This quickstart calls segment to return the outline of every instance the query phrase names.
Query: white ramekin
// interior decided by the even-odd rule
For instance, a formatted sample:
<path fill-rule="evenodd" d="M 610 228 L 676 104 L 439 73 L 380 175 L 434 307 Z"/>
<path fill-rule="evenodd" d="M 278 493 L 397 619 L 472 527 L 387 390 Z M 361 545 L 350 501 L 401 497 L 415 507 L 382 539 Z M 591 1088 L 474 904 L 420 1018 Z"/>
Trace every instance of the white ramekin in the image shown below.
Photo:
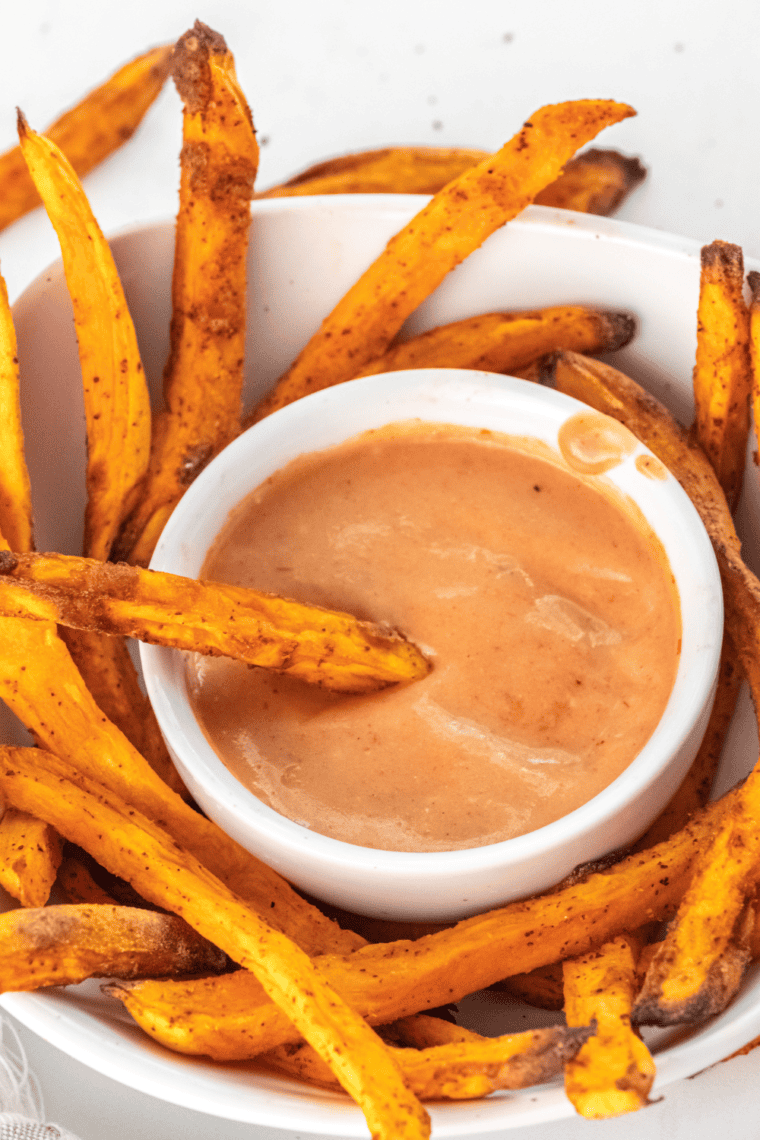
<path fill-rule="evenodd" d="M 286 819 L 260 801 L 230 774 L 207 740 L 194 715 L 188 698 L 184 655 L 170 650 L 142 644 L 141 657 L 148 692 L 172 756 L 197 803 L 228 833 L 306 892 L 346 909 L 376 917 L 441 921 L 459 918 L 549 888 L 580 863 L 601 856 L 634 840 L 659 813 L 679 784 L 697 750 L 711 706 L 722 638 L 722 591 L 714 555 L 700 518 L 675 478 L 647 478 L 635 461 L 646 449 L 638 442 L 630 454 L 603 477 L 636 503 L 665 548 L 680 598 L 683 642 L 676 680 L 668 705 L 652 737 L 629 767 L 601 793 L 563 818 L 530 833 L 493 845 L 441 853 L 405 853 L 365 848 L 335 840 Z M 232 508 L 272 473 L 301 454 L 334 445 L 372 428 L 412 419 L 480 427 L 543 441 L 559 453 L 557 438 L 561 424 L 586 406 L 564 395 L 521 380 L 484 373 L 432 369 L 375 376 L 314 393 L 258 423 L 220 454 L 191 486 L 166 526 L 151 564 L 152 568 L 197 577 L 209 548 Z"/>

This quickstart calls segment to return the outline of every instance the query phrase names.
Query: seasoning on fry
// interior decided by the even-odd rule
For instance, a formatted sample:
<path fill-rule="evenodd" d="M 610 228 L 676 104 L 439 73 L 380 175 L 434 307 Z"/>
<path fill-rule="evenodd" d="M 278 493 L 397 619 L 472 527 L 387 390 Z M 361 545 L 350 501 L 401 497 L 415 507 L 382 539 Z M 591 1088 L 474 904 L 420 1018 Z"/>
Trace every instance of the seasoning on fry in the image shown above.
<path fill-rule="evenodd" d="M 409 314 L 437 287 L 447 274 L 492 233 L 520 212 L 559 172 L 576 150 L 605 127 L 636 113 L 627 105 L 603 100 L 583 100 L 540 108 L 502 149 L 445 186 L 419 214 L 389 242 L 385 250 L 341 300 L 291 366 L 251 416 L 252 423 L 304 395 L 353 378 L 366 363 L 382 355 Z"/>
<path fill-rule="evenodd" d="M 176 976 L 220 972 L 227 967 L 227 956 L 175 915 L 108 904 L 63 904 L 29 910 L 13 910 L 0 915 L 0 992 L 38 989 L 42 987 L 75 984 L 91 977 L 134 978 L 156 976 Z"/>
<path fill-rule="evenodd" d="M 33 132 L 19 112 L 19 136 L 24 157 L 59 238 L 68 288 L 72 301 L 83 379 L 88 445 L 87 468 L 87 506 L 85 520 L 85 553 L 91 557 L 107 559 L 129 497 L 147 469 L 150 434 L 150 402 L 135 333 L 111 251 L 94 217 L 76 174 L 62 152 L 48 139 Z"/>
<path fill-rule="evenodd" d="M 716 240 L 702 249 L 696 361 L 693 382 L 696 409 L 695 428 L 696 436 L 716 472 L 730 507 L 735 509 L 741 488 L 749 429 L 749 402 L 751 383 L 749 312 L 743 296 L 743 259 L 740 247 Z"/>
<path fill-rule="evenodd" d="M 430 667 L 420 651 L 403 637 L 346 614 L 306 605 L 276 596 L 220 583 L 207 583 L 161 572 L 61 555 L 19 555 L 0 551 L 0 612 L 6 616 L 56 622 L 109 634 L 122 634 L 152 643 L 213 655 L 224 655 L 287 674 L 342 692 L 370 692 L 395 683 L 415 680 L 427 674 Z"/>
<path fill-rule="evenodd" d="M 597 311 L 586 306 L 555 306 L 535 311 L 485 314 L 438 327 L 392 347 L 380 357 L 361 368 L 356 376 L 365 376 L 405 369 L 442 367 L 472 369 L 498 373 L 508 373 L 527 366 L 544 354 L 563 348 L 592 355 L 617 350 L 629 342 L 635 331 L 635 321 L 629 314 Z"/>
<path fill-rule="evenodd" d="M 158 414 L 153 436 L 149 473 L 117 543 L 113 557 L 147 565 L 160 532 L 179 497 L 211 458 L 239 433 L 245 338 L 246 272 L 251 197 L 258 164 L 258 148 L 250 111 L 237 82 L 233 58 L 222 36 L 198 21 L 175 47 L 172 72 L 184 106 L 179 213 L 177 221 L 169 357 L 164 376 L 165 409 Z"/>
<path fill-rule="evenodd" d="M 577 1112 L 586 1119 L 602 1119 L 634 1111 L 646 1105 L 655 1074 L 655 1065 L 650 1052 L 631 1027 L 631 1012 L 636 986 L 636 966 L 633 939 L 621 936 L 602 946 L 598 951 L 564 963 L 565 1002 L 566 1019 L 570 1026 L 596 1022 L 596 1031 L 565 1066 L 565 1090 Z"/>
<path fill-rule="evenodd" d="M 391 147 L 350 154 L 316 164 L 286 182 L 254 195 L 255 199 L 330 194 L 361 193 L 435 194 L 456 177 L 488 157 L 489 152 L 464 148 Z M 614 150 L 593 148 L 571 159 L 556 179 L 536 196 L 536 204 L 601 215 L 611 215 L 646 176 L 646 169 L 637 158 L 627 157 Z"/>
<path fill-rule="evenodd" d="M 103 84 L 83 98 L 80 103 L 59 117 L 44 133 L 65 155 L 78 175 L 82 177 L 127 141 L 132 135 L 161 90 L 168 75 L 173 50 L 171 45 L 163 45 L 140 55 L 119 69 Z M 40 204 L 40 199 L 18 146 L 0 156 L 0 231 Z"/>

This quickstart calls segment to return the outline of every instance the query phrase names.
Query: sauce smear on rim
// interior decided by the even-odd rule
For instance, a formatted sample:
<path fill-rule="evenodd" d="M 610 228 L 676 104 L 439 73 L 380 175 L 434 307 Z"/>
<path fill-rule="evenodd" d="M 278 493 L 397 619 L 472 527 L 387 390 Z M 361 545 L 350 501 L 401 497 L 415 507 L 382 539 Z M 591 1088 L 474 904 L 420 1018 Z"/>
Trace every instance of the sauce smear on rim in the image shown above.
<path fill-rule="evenodd" d="M 676 590 L 663 548 L 638 511 L 600 476 L 585 475 L 540 443 L 467 428 L 416 423 L 394 425 L 293 462 L 270 478 L 234 511 L 206 559 L 201 577 L 258 588 L 348 612 L 400 629 L 430 656 L 434 668 L 425 680 L 367 697 L 342 697 L 223 658 L 191 658 L 188 665 L 192 704 L 207 738 L 231 772 L 272 808 L 318 832 L 362 846 L 404 851 L 449 851 L 503 841 L 550 823 L 589 800 L 617 777 L 647 742 L 664 711 L 676 674 L 681 633 Z M 566 432 L 561 449 L 589 452 L 589 422 L 581 421 L 577 447 Z M 612 439 L 603 439 L 608 471 Z M 631 450 L 620 440 L 620 461 Z"/>

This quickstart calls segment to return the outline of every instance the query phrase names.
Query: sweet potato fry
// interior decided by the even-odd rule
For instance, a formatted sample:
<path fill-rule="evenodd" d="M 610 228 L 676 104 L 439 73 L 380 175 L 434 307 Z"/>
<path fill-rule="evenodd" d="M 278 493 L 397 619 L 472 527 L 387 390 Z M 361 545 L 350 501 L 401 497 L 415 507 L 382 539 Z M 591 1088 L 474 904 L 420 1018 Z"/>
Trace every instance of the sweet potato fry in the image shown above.
<path fill-rule="evenodd" d="M 634 1111 L 646 1105 L 655 1074 L 655 1065 L 647 1048 L 631 1027 L 631 1012 L 636 984 L 636 966 L 634 949 L 629 938 L 620 936 L 593 953 L 564 963 L 566 1021 L 571 1026 L 596 1022 L 596 1032 L 565 1065 L 565 1091 L 579 1115 L 589 1119 L 601 1119 Z"/>
<path fill-rule="evenodd" d="M 0 612 L 6 616 L 57 622 L 111 634 L 123 634 L 149 642 L 212 655 L 224 655 L 304 679 L 338 691 L 366 692 L 426 675 L 430 666 L 416 647 L 399 636 L 345 614 L 326 610 L 240 587 L 199 581 L 122 564 L 112 564 L 60 555 L 21 555 L 0 551 Z"/>
<path fill-rule="evenodd" d="M 407 317 L 468 254 L 479 247 L 488 236 L 520 212 L 556 176 L 580 145 L 594 137 L 601 129 L 635 113 L 626 105 L 602 100 L 584 100 L 540 108 L 508 144 L 451 182 L 387 245 L 386 249 L 346 294 L 274 388 L 253 413 L 251 423 L 306 394 L 352 378 L 368 362 L 383 354 Z"/>
<path fill-rule="evenodd" d="M 735 508 L 741 490 L 749 428 L 749 403 L 751 384 L 749 312 L 743 296 L 743 257 L 740 247 L 721 241 L 716 241 L 702 248 L 696 361 L 693 378 L 696 413 L 695 424 L 696 437 L 711 462 L 731 508 Z"/>
<path fill-rule="evenodd" d="M 526 1088 L 549 1081 L 561 1072 L 563 1064 L 574 1056 L 591 1033 L 591 1029 L 557 1026 L 487 1039 L 473 1034 L 465 1040 L 417 1049 L 390 1047 L 390 1053 L 399 1066 L 408 1088 L 423 1101 L 477 1099 L 500 1089 Z M 261 1062 L 291 1076 L 322 1087 L 339 1088 L 329 1069 L 310 1046 L 302 1043 L 280 1047 L 258 1058 Z M 108 993 L 119 987 L 108 987 Z"/>
<path fill-rule="evenodd" d="M 59 237 L 68 285 L 73 304 L 84 386 L 87 440 L 87 505 L 85 515 L 85 555 L 106 559 L 131 495 L 147 469 L 150 443 L 150 413 L 149 398 L 133 326 L 110 250 L 93 216 L 80 184 L 64 157 L 43 138 L 30 132 L 21 118 L 22 150 Z M 179 792 L 183 789 L 124 644 L 84 632 L 67 637 L 68 647 L 99 707 L 125 732 L 167 782 Z"/>
<path fill-rule="evenodd" d="M 648 970 L 642 991 L 636 1003 L 635 1018 L 639 1023 L 665 1025 L 693 1022 L 720 1012 L 737 991 L 750 958 L 748 935 L 738 929 L 747 925 L 740 921 L 747 896 L 754 888 L 753 872 L 760 853 L 760 771 L 758 767 L 741 786 L 736 798 L 711 839 L 673 921 Z"/>
<path fill-rule="evenodd" d="M 366 946 L 348 955 L 327 954 L 315 960 L 320 971 L 343 997 L 372 1023 L 382 1025 L 421 1010 L 439 1007 L 502 979 L 506 971 L 522 972 L 586 953 L 626 930 L 669 915 L 685 892 L 695 863 L 715 822 L 736 796 L 732 793 L 703 811 L 682 831 L 654 849 L 633 856 L 564 889 L 462 921 L 454 927 L 411 941 Z M 116 994 L 143 1029 L 171 1050 L 194 1055 L 208 1055 L 217 1060 L 244 1060 L 298 1039 L 281 1012 L 265 1000 L 264 992 L 245 970 L 219 978 L 184 982 L 148 981 L 123 985 Z"/>
<path fill-rule="evenodd" d="M 144 897 L 184 918 L 192 927 L 255 976 L 273 1002 L 330 1067 L 338 1081 L 364 1111 L 370 1131 L 381 1140 L 428 1137 L 430 1119 L 404 1084 L 398 1067 L 377 1035 L 333 990 L 302 950 L 262 919 L 156 825 L 102 787 L 85 779 L 71 783 L 69 766 L 49 753 L 34 749 L 5 748 L 2 757 L 0 787 L 10 803 L 48 820 L 70 841 L 83 847 L 111 872 L 127 879 Z"/>
<path fill-rule="evenodd" d="M 615 150 L 592 148 L 575 157 L 568 163 L 559 178 L 538 194 L 535 200 L 536 204 L 567 209 L 590 214 L 607 216 L 613 214 L 632 190 L 645 179 L 647 171 L 638 158 L 625 156 Z"/>
<path fill-rule="evenodd" d="M 168 752 L 151 705 L 140 685 L 137 672 L 124 639 L 86 630 L 61 627 L 59 631 L 87 687 L 99 708 L 113 724 L 117 726 L 147 761 L 162 780 L 177 793 L 187 798 L 188 794 Z"/>
<path fill-rule="evenodd" d="M 19 137 L 24 157 L 59 239 L 69 292 L 72 301 L 83 379 L 88 448 L 87 467 L 87 504 L 85 516 L 85 553 L 90 557 L 107 558 L 129 497 L 147 469 L 150 443 L 150 402 L 135 333 L 111 251 L 92 213 L 77 176 L 61 151 L 49 139 L 32 132 L 19 112 Z"/>
<path fill-rule="evenodd" d="M 332 194 L 401 193 L 435 194 L 448 183 L 489 156 L 489 151 L 463 148 L 399 147 L 387 147 L 381 149 L 352 153 L 315 164 L 286 182 L 254 195 L 254 199 Z"/>
<path fill-rule="evenodd" d="M 174 53 L 173 76 L 184 105 L 180 197 L 173 281 L 170 355 L 164 377 L 165 409 L 159 413 L 154 431 L 149 472 L 137 502 L 122 532 L 113 557 L 147 564 L 164 523 L 184 491 L 211 458 L 238 433 L 240 425 L 246 314 L 246 265 L 251 197 L 258 164 L 258 148 L 250 112 L 237 82 L 233 58 L 221 36 L 199 22 L 179 40 Z"/>
<path fill-rule="evenodd" d="M 160 975 L 169 977 L 223 971 L 227 965 L 226 955 L 177 916 L 153 911 L 106 904 L 63 904 L 29 910 L 13 910 L 0 915 L 0 992 L 34 990 L 42 987 L 75 984 L 91 977 L 139 978 Z"/>
<path fill-rule="evenodd" d="M 535 311 L 490 313 L 436 328 L 392 347 L 380 357 L 361 368 L 356 375 L 365 376 L 405 369 L 444 367 L 482 370 L 497 373 L 507 373 L 524 367 L 548 352 L 563 348 L 590 354 L 614 351 L 628 343 L 635 332 L 635 322 L 629 314 L 596 310 L 584 306 L 558 306 Z"/>
<path fill-rule="evenodd" d="M 490 152 L 463 148 L 389 147 L 381 149 L 350 154 L 314 165 L 286 182 L 254 195 L 256 199 L 324 194 L 365 193 L 401 193 L 436 194 L 449 182 L 487 157 Z M 557 179 L 537 195 L 535 203 L 590 213 L 606 215 L 613 213 L 627 196 L 646 176 L 646 170 L 637 159 L 624 156 L 617 151 L 594 148 L 571 159 Z"/>
<path fill-rule="evenodd" d="M 56 632 L 55 624 L 0 618 L 0 695 L 42 746 L 69 760 L 73 768 L 108 786 L 162 826 L 232 888 L 311 953 L 353 949 L 364 941 L 351 931 L 345 931 L 296 893 L 282 877 L 244 850 L 215 825 L 194 810 L 166 786 L 126 738 L 99 710 Z"/>
<path fill-rule="evenodd" d="M 46 903 L 55 880 L 62 855 L 63 843 L 53 827 L 25 813 L 9 808 L 4 812 L 0 826 L 0 885 L 25 907 L 42 907 Z"/>
<path fill-rule="evenodd" d="M 82 177 L 129 139 L 161 90 L 169 72 L 172 50 L 172 45 L 163 45 L 140 55 L 119 69 L 102 85 L 88 94 L 80 103 L 57 119 L 44 133 L 67 157 L 77 174 Z M 40 199 L 18 146 L 0 156 L 0 231 L 41 203 Z"/>
<path fill-rule="evenodd" d="M 702 946 L 709 942 L 709 960 L 691 973 L 689 961 L 690 950 L 683 954 L 675 922 L 671 927 L 665 941 L 658 944 L 648 968 L 632 1014 L 636 1024 L 653 1025 L 689 1024 L 721 1013 L 737 993 L 752 956 L 749 942 L 754 926 L 753 908 L 746 904 L 725 934 L 723 918 L 715 919 L 715 914 L 705 913 L 704 921 L 694 921 L 694 914 L 684 909 L 682 930 L 691 925 L 699 930 L 698 941 Z M 716 893 L 720 893 L 720 883 L 715 883 Z M 690 902 L 700 901 L 693 894 Z"/>

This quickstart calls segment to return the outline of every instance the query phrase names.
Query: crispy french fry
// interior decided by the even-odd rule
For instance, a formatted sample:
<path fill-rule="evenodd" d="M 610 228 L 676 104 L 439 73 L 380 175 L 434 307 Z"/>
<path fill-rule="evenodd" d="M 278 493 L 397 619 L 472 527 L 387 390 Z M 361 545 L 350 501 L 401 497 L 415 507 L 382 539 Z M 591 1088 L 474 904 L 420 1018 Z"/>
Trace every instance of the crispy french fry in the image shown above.
<path fill-rule="evenodd" d="M 728 924 L 723 917 L 715 918 L 715 909 L 709 914 L 709 906 L 702 908 L 696 894 L 692 895 L 672 925 L 664 942 L 658 945 L 647 970 L 632 1016 L 636 1024 L 653 1025 L 691 1024 L 721 1013 L 737 993 L 752 957 L 750 941 L 755 928 L 753 908 L 746 904 L 735 917 L 733 924 Z M 709 960 L 690 971 L 691 948 L 683 952 L 684 935 L 689 927 L 698 931 L 696 943 L 709 946 Z M 729 908 L 735 900 L 730 882 L 727 891 Z M 698 906 L 704 912 L 695 920 L 694 913 Z M 715 893 L 721 893 L 721 883 L 714 883 Z"/>
<path fill-rule="evenodd" d="M 465 1040 L 420 1048 L 390 1048 L 391 1055 L 397 1063 L 410 1090 L 423 1101 L 477 1099 L 500 1089 L 520 1089 L 547 1082 L 561 1072 L 563 1064 L 573 1057 L 590 1035 L 591 1029 L 556 1026 L 492 1038 L 484 1038 L 473 1034 Z M 329 1069 L 310 1046 L 302 1043 L 280 1047 L 260 1057 L 261 1062 L 289 1075 L 323 1087 L 339 1087 Z"/>
<path fill-rule="evenodd" d="M 97 705 L 110 721 L 120 729 L 166 784 L 179 794 L 187 798 L 188 794 L 168 752 L 151 705 L 140 685 L 137 672 L 124 639 L 79 629 L 60 627 L 59 632 Z"/>
<path fill-rule="evenodd" d="M 80 103 L 57 119 L 45 132 L 46 136 L 62 150 L 81 178 L 129 139 L 164 85 L 170 67 L 172 45 L 163 45 L 140 55 L 119 69 L 102 85 L 88 94 Z M 40 198 L 26 166 L 20 147 L 16 147 L 0 156 L 0 230 L 40 204 Z"/>
<path fill-rule="evenodd" d="M 380 1030 L 385 1040 L 392 1044 L 404 1047 L 420 1049 L 447 1044 L 470 1041 L 476 1042 L 484 1040 L 482 1036 L 467 1028 L 428 1014 L 418 1014 L 399 1019 L 394 1022 L 384 1026 Z"/>
<path fill-rule="evenodd" d="M 99 884 L 94 879 L 89 869 L 81 859 L 71 855 L 66 855 L 60 865 L 56 881 L 57 886 L 64 896 L 67 902 L 71 904 L 100 904 L 117 905 L 117 901 Z"/>
<path fill-rule="evenodd" d="M 334 949 L 350 950 L 363 943 L 361 936 L 343 930 L 300 896 L 278 874 L 251 855 L 169 789 L 123 735 L 98 709 L 53 624 L 0 618 L 0 695 L 42 746 L 69 760 L 75 769 L 108 786 L 162 826 L 232 888 L 312 954 Z"/>
<path fill-rule="evenodd" d="M 173 976 L 223 971 L 227 964 L 226 955 L 176 915 L 105 904 L 58 905 L 27 910 L 13 910 L 0 915 L 0 992 L 34 990 L 42 987 L 75 984 L 91 977 L 139 978 L 158 975 Z"/>
<path fill-rule="evenodd" d="M 464 148 L 388 147 L 380 149 L 353 153 L 316 164 L 286 182 L 254 195 L 255 199 L 325 194 L 398 193 L 435 194 L 449 182 L 488 157 L 489 151 Z"/>
<path fill-rule="evenodd" d="M 62 855 L 63 846 L 61 838 L 50 825 L 26 813 L 9 808 L 3 815 L 0 827 L 0 885 L 25 907 L 42 907 L 46 903 L 55 880 Z"/>
<path fill-rule="evenodd" d="M 635 1017 L 638 1023 L 665 1025 L 693 1022 L 722 1011 L 737 991 L 750 958 L 747 923 L 740 921 L 748 893 L 754 889 L 753 871 L 760 855 L 760 768 L 753 771 L 738 791 L 737 798 L 723 818 L 703 856 L 675 917 L 648 970 L 642 991 L 636 1002 Z"/>
<path fill-rule="evenodd" d="M 751 383 L 749 312 L 743 296 L 743 259 L 740 247 L 720 240 L 702 248 L 696 362 L 693 376 L 696 436 L 716 472 L 730 507 L 735 508 L 741 490 L 749 428 L 749 402 Z"/>
<path fill-rule="evenodd" d="M 100 559 L 107 558 L 131 494 L 147 470 L 150 442 L 150 411 L 149 398 L 134 330 L 113 259 L 74 172 L 61 153 L 44 138 L 31 133 L 20 118 L 21 148 L 60 240 L 66 276 L 74 310 L 84 388 L 87 440 L 87 505 L 85 515 L 85 553 Z M 171 761 L 149 705 L 141 689 L 125 645 L 85 632 L 67 637 L 69 649 L 99 707 L 114 721 L 146 756 L 163 778 L 180 793 L 184 789 Z"/>
<path fill-rule="evenodd" d="M 714 703 L 705 733 L 696 757 L 678 789 L 664 809 L 637 844 L 637 849 L 643 850 L 664 840 L 681 828 L 694 813 L 708 802 L 740 691 L 743 678 L 735 650 L 728 635 L 725 633 Z"/>
<path fill-rule="evenodd" d="M 706 808 L 682 831 L 654 849 L 633 856 L 564 889 L 462 921 L 454 927 L 411 941 L 366 946 L 348 955 L 324 955 L 316 960 L 319 969 L 341 995 L 373 1024 L 385 1024 L 407 1015 L 454 1001 L 502 979 L 506 969 L 521 972 L 586 953 L 618 935 L 620 930 L 632 929 L 670 914 L 687 888 L 694 865 L 715 822 L 736 796 L 731 792 L 719 803 Z M 193 1055 L 208 1055 L 217 1060 L 244 1060 L 298 1039 L 294 1031 L 246 970 L 219 978 L 184 982 L 149 981 L 120 985 L 117 996 L 145 1031 L 170 1049 Z"/>
<path fill-rule="evenodd" d="M 391 147 L 350 154 L 314 165 L 288 181 L 256 194 L 255 199 L 323 194 L 366 193 L 406 193 L 435 194 L 449 182 L 487 157 L 490 152 L 463 148 Z M 535 203 L 595 214 L 607 215 L 613 213 L 627 196 L 646 176 L 646 170 L 637 158 L 629 158 L 616 151 L 593 148 L 571 159 L 557 179 L 537 195 Z"/>
<path fill-rule="evenodd" d="M 85 518 L 85 553 L 90 557 L 107 558 L 128 499 L 147 468 L 150 443 L 150 402 L 134 329 L 112 254 L 92 213 L 77 176 L 61 151 L 48 139 L 33 132 L 19 112 L 19 135 L 22 152 L 58 237 L 73 308 L 83 378 L 88 447 L 87 468 L 87 504 Z"/>
<path fill-rule="evenodd" d="M 608 216 L 617 210 L 629 193 L 645 179 L 647 171 L 638 158 L 625 156 L 615 150 L 591 148 L 569 162 L 560 177 L 538 194 L 535 200 L 536 204 L 567 209 L 590 214 Z"/>
<path fill-rule="evenodd" d="M 248 422 L 254 422 L 306 394 L 352 378 L 368 362 L 383 354 L 407 317 L 468 254 L 479 247 L 488 236 L 520 212 L 556 176 L 580 145 L 594 137 L 601 129 L 635 113 L 626 105 L 603 100 L 583 100 L 540 108 L 508 144 L 451 182 L 390 242 L 381 255 L 346 294 L 268 396 L 261 402 Z"/>
<path fill-rule="evenodd" d="M 631 940 L 621 935 L 593 953 L 564 963 L 565 1007 L 567 1023 L 571 1026 L 596 1022 L 596 1032 L 565 1065 L 565 1090 L 579 1115 L 589 1119 L 601 1119 L 634 1111 L 646 1105 L 655 1074 L 655 1065 L 647 1048 L 631 1027 L 631 1013 L 636 983 L 636 962 Z"/>
<path fill-rule="evenodd" d="M 152 822 L 103 787 L 81 777 L 78 784 L 71 783 L 69 766 L 46 751 L 5 747 L 1 760 L 0 789 L 13 806 L 32 811 L 53 824 L 68 840 L 85 848 L 108 870 L 127 879 L 145 898 L 176 913 L 253 975 L 297 1030 L 317 1051 L 343 1087 L 363 1109 L 371 1132 L 381 1140 L 428 1137 L 430 1120 L 415 1097 L 406 1088 L 398 1067 L 379 1038 L 328 984 L 301 949 L 265 921 Z"/>
<path fill-rule="evenodd" d="M 172 294 L 171 347 L 164 378 L 165 409 L 158 415 L 153 438 L 149 472 L 130 517 L 126 521 L 113 556 L 147 565 L 160 532 L 176 502 L 208 461 L 238 433 L 240 425 L 246 314 L 246 265 L 251 197 L 258 164 L 258 148 L 250 112 L 236 78 L 233 58 L 222 37 L 199 22 L 179 40 L 174 53 L 173 76 L 184 105 L 180 195 Z"/>
<path fill-rule="evenodd" d="M 522 973 L 511 976 L 498 983 L 495 988 L 506 992 L 526 1003 L 542 1009 L 553 1010 L 561 1010 L 564 1006 L 564 993 L 562 963 L 554 963 L 526 973 Z"/>
<path fill-rule="evenodd" d="M 366 692 L 426 675 L 430 666 L 416 647 L 399 636 L 344 614 L 221 583 L 208 583 L 122 564 L 112 564 L 60 555 L 20 555 L 0 551 L 0 612 L 6 616 L 61 623 L 207 654 L 229 656 L 341 691 Z"/>
<path fill-rule="evenodd" d="M 564 348 L 589 354 L 614 351 L 628 343 L 635 332 L 635 321 L 629 314 L 591 309 L 587 306 L 556 306 L 538 311 L 490 313 L 441 326 L 392 347 L 380 357 L 361 368 L 356 376 L 365 376 L 405 369 L 444 367 L 482 370 L 498 373 L 522 368 L 549 352 Z"/>

